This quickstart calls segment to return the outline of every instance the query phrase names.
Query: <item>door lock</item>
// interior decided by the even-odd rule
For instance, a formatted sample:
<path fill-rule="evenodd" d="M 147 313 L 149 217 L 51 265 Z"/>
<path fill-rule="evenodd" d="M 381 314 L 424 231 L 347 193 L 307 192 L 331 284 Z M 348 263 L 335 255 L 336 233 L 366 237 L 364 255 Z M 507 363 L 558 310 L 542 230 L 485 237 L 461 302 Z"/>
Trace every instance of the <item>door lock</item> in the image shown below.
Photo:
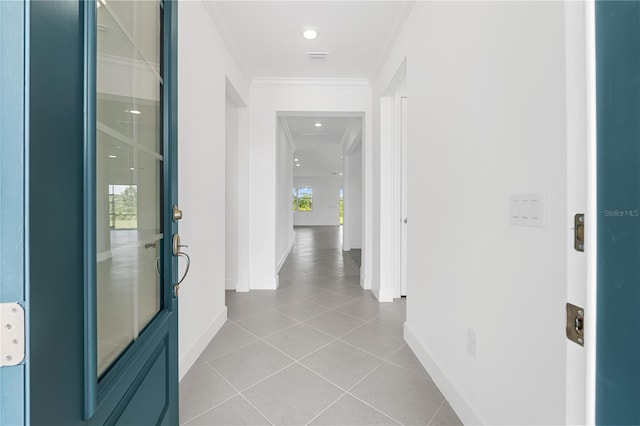
<path fill-rule="evenodd" d="M 584 347 L 584 318 L 585 316 L 584 309 L 573 304 L 567 303 L 566 306 L 567 317 L 566 330 L 566 334 L 568 339 Z"/>
<path fill-rule="evenodd" d="M 172 210 L 172 220 L 175 222 L 180 220 L 183 218 L 183 214 L 182 210 L 179 209 L 177 205 L 174 204 Z"/>

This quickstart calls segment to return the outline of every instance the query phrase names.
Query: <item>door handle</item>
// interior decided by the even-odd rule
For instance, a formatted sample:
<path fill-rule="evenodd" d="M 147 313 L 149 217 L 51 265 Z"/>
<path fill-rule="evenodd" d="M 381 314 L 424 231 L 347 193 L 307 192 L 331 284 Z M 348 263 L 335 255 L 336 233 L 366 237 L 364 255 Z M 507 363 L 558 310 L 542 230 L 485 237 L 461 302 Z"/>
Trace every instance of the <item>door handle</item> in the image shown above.
<path fill-rule="evenodd" d="M 173 239 L 172 249 L 173 255 L 177 257 L 181 257 L 185 258 L 187 262 L 185 270 L 182 277 L 179 280 L 173 287 L 174 291 L 174 297 L 178 297 L 180 286 L 188 274 L 190 269 L 190 256 L 186 253 L 180 250 L 184 247 L 189 247 L 186 245 L 181 245 L 180 238 L 179 234 L 174 234 Z"/>

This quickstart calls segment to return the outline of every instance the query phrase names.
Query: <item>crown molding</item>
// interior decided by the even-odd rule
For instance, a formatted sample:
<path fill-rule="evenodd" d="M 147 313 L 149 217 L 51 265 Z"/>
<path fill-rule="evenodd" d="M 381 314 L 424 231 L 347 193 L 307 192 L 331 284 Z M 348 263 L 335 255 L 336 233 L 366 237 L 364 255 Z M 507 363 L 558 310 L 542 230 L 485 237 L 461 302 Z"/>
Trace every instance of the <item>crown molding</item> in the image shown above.
<path fill-rule="evenodd" d="M 221 38 L 229 54 L 246 82 L 251 82 L 251 74 L 247 71 L 248 69 L 246 65 L 239 57 L 237 53 L 240 51 L 233 42 L 230 36 L 230 32 L 223 20 L 220 18 L 221 14 L 216 3 L 212 1 L 201 0 L 203 3 L 214 26 Z"/>
<path fill-rule="evenodd" d="M 413 0 L 406 3 L 401 11 L 397 16 L 393 26 L 394 30 L 388 37 L 374 68 L 373 72 L 370 76 L 369 80 L 373 86 L 379 77 L 382 70 L 391 53 L 391 52 L 397 41 L 417 0 Z"/>
<path fill-rule="evenodd" d="M 291 148 L 293 152 L 295 152 L 297 148 L 290 132 L 288 121 L 286 116 L 282 115 L 281 117 L 280 115 L 281 125 L 283 126 L 283 130 Z"/>

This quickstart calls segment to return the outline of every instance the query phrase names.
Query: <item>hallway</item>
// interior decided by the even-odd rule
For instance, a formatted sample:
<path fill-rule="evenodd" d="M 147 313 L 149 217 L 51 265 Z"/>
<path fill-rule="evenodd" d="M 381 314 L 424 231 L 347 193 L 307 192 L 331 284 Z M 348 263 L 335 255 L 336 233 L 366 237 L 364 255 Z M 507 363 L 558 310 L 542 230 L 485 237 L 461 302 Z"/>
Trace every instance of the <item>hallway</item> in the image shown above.
<path fill-rule="evenodd" d="M 341 229 L 337 227 L 304 227 L 295 229 L 295 246 L 280 273 L 280 285 L 277 291 L 227 292 L 228 321 L 180 383 L 180 423 L 192 425 L 222 425 L 293 424 L 352 425 L 387 424 L 426 425 L 462 424 L 403 339 L 403 324 L 405 320 L 405 299 L 385 304 L 378 303 L 369 291 L 362 290 L 359 284 L 359 269 L 352 255 L 341 250 Z"/>

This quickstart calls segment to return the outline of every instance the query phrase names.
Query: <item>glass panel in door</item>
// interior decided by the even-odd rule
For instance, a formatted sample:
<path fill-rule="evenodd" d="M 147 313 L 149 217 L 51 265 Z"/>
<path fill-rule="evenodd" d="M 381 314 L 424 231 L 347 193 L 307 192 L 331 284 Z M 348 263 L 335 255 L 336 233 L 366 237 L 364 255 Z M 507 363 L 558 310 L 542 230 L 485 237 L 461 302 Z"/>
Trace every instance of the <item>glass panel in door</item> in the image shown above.
<path fill-rule="evenodd" d="M 163 239 L 162 219 L 163 169 L 161 37 L 161 3 L 153 0 L 138 1 L 99 0 L 97 4 L 97 110 L 96 185 L 97 299 L 98 375 L 102 376 L 132 342 L 136 340 L 145 327 L 162 308 L 161 279 L 162 264 L 161 247 Z"/>

